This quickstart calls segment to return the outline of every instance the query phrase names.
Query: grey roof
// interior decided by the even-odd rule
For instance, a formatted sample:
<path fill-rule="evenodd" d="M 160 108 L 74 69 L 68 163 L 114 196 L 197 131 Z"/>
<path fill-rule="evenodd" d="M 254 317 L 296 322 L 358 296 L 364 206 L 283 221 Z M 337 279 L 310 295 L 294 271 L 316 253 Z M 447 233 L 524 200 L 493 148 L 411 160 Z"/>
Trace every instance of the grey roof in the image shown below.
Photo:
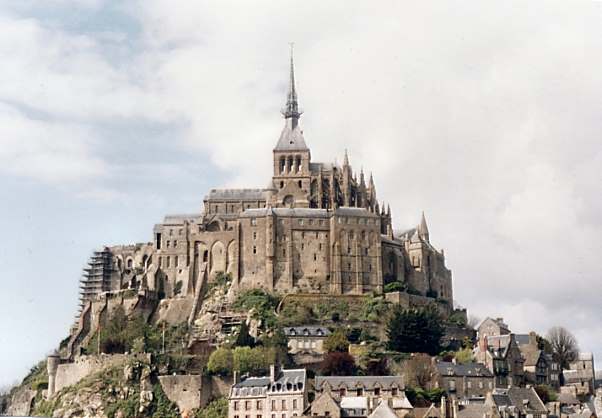
<path fill-rule="evenodd" d="M 390 388 L 392 387 L 403 388 L 403 376 L 316 376 L 315 381 L 316 389 L 321 390 L 324 385 L 327 384 L 332 388 L 337 388 L 344 387 L 349 389 L 358 387 L 358 386 L 367 388 L 380 387 Z"/>
<path fill-rule="evenodd" d="M 278 216 L 317 218 L 329 218 L 333 213 L 325 209 L 299 208 L 251 208 L 249 209 L 245 209 L 241 215 L 241 217 L 259 217 L 264 216 L 271 212 Z"/>
<path fill-rule="evenodd" d="M 180 225 L 184 223 L 184 221 L 193 222 L 198 221 L 201 216 L 200 212 L 195 214 L 170 214 L 165 216 L 164 219 L 163 224 Z"/>
<path fill-rule="evenodd" d="M 310 171 L 313 173 L 318 173 L 321 171 L 329 171 L 334 170 L 332 169 L 337 167 L 332 163 L 311 162 L 309 165 Z"/>
<path fill-rule="evenodd" d="M 570 405 L 575 404 L 579 404 L 580 402 L 579 401 L 573 393 L 567 392 L 559 392 L 557 396 L 557 400 L 562 404 L 568 404 Z"/>
<path fill-rule="evenodd" d="M 492 411 L 492 407 L 482 404 L 476 404 L 470 403 L 459 408 L 457 418 L 485 418 L 487 415 L 491 415 Z"/>
<path fill-rule="evenodd" d="M 369 416 L 369 418 L 398 418 L 395 412 L 388 406 L 387 402 L 383 401 L 382 400 Z"/>
<path fill-rule="evenodd" d="M 351 207 L 341 206 L 335 210 L 335 214 L 337 215 L 352 216 L 367 216 L 376 217 L 379 216 L 373 213 L 364 208 Z"/>
<path fill-rule="evenodd" d="M 265 194 L 267 191 L 267 189 L 211 189 L 208 195 L 205 196 L 205 200 L 230 200 L 234 201 L 247 200 L 263 200 L 266 198 Z"/>
<path fill-rule="evenodd" d="M 516 408 L 521 414 L 525 415 L 535 413 L 547 414 L 547 409 L 535 391 L 533 387 L 525 388 L 513 386 L 508 389 L 495 389 L 492 394 L 496 406 L 501 407 L 507 407 L 512 406 Z"/>
<path fill-rule="evenodd" d="M 440 375 L 445 376 L 449 376 L 468 377 L 472 376 L 477 377 L 493 377 L 493 374 L 483 365 L 479 363 L 455 364 L 451 362 L 438 362 L 436 365 L 438 371 Z"/>
<path fill-rule="evenodd" d="M 327 336 L 331 334 L 330 330 L 328 328 L 316 326 L 300 326 L 296 327 L 284 327 L 284 334 L 287 336 L 307 336 L 316 337 Z"/>
<path fill-rule="evenodd" d="M 521 353 L 524 360 L 524 366 L 536 366 L 539 361 L 542 354 L 541 350 L 529 348 L 532 346 L 521 346 Z"/>
<path fill-rule="evenodd" d="M 515 341 L 520 345 L 528 345 L 530 342 L 530 338 L 529 334 L 515 334 Z"/>
<path fill-rule="evenodd" d="M 249 377 L 245 378 L 238 383 L 232 386 L 231 393 L 232 396 L 256 396 L 264 394 L 268 391 L 301 391 L 305 390 L 306 377 L 306 373 L 305 369 L 283 369 L 278 372 L 278 376 L 273 383 L 270 378 L 266 376 L 258 377 Z"/>
<path fill-rule="evenodd" d="M 290 118 L 286 120 L 285 126 L 282 131 L 280 137 L 274 150 L 277 151 L 304 151 L 309 150 L 307 146 L 304 139 L 302 130 L 298 124 L 293 128 Z"/>

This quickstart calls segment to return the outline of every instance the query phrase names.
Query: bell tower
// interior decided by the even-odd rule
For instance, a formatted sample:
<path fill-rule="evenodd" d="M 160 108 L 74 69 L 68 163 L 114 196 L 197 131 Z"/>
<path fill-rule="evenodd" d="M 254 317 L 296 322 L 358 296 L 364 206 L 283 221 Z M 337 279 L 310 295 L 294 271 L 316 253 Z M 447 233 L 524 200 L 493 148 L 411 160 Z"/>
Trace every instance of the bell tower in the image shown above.
<path fill-rule="evenodd" d="M 310 151 L 305 142 L 299 122 L 302 112 L 299 108 L 295 83 L 293 53 L 291 44 L 290 75 L 286 104 L 281 112 L 285 120 L 285 125 L 276 146 L 273 151 L 273 186 L 276 191 L 272 205 L 278 207 L 309 207 L 309 198 L 311 173 L 309 167 L 311 158 Z"/>

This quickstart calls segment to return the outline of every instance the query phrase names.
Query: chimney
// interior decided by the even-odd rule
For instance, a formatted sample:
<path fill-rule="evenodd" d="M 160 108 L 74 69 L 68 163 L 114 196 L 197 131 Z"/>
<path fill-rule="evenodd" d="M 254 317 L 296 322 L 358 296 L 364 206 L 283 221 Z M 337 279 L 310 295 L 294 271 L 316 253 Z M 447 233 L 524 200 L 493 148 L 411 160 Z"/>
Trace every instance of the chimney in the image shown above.
<path fill-rule="evenodd" d="M 532 330 L 529 334 L 529 345 L 533 347 L 537 347 L 537 336 L 535 332 L 533 331 Z"/>
<path fill-rule="evenodd" d="M 277 373 L 275 364 L 271 364 L 270 367 L 270 382 L 274 383 L 276 380 L 276 373 Z"/>
<path fill-rule="evenodd" d="M 456 398 L 452 399 L 452 414 L 451 412 L 452 417 L 450 418 L 458 418 L 458 406 Z"/>
<path fill-rule="evenodd" d="M 237 370 L 236 369 L 233 373 L 233 385 L 234 385 L 240 382 L 240 372 Z"/>
<path fill-rule="evenodd" d="M 440 405 L 441 413 L 441 418 L 447 418 L 447 400 L 445 396 L 442 396 L 441 399 L 441 407 Z"/>

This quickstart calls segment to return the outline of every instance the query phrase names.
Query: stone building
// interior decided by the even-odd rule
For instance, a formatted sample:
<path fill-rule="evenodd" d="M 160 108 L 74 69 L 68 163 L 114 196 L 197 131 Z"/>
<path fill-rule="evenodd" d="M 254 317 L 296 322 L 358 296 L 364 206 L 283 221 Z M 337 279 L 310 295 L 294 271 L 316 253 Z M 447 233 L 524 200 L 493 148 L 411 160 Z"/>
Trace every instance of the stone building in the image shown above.
<path fill-rule="evenodd" d="M 488 394 L 485 402 L 485 406 L 495 407 L 502 418 L 546 418 L 548 414 L 547 408 L 537 394 L 533 387 L 518 387 L 514 386 L 507 389 L 496 389 L 492 392 Z"/>
<path fill-rule="evenodd" d="M 436 377 L 437 387 L 444 389 L 449 395 L 450 399 L 459 399 L 457 400 L 470 399 L 485 398 L 486 394 L 492 390 L 494 386 L 494 376 L 491 371 L 483 365 L 478 363 L 456 364 L 452 362 L 436 362 Z"/>
<path fill-rule="evenodd" d="M 103 292 L 136 291 L 157 299 L 186 298 L 190 300 L 189 322 L 193 321 L 202 301 L 204 286 L 226 272 L 231 276 L 233 289 L 259 288 L 280 293 L 308 293 L 337 295 L 382 293 L 385 284 L 399 282 L 412 294 L 427 297 L 449 310 L 453 307 L 452 272 L 446 267 L 444 253 L 431 244 L 428 225 L 423 214 L 417 227 L 401 233 L 394 233 L 392 226 L 392 215 L 389 206 L 378 200 L 374 178 L 353 170 L 346 151 L 342 164 L 318 162 L 314 160 L 301 128 L 293 62 L 291 56 L 290 79 L 286 104 L 282 111 L 284 126 L 272 152 L 273 160 L 272 175 L 267 188 L 229 189 L 211 189 L 203 199 L 203 207 L 198 213 L 166 216 L 163 222 L 154 226 L 152 243 L 107 247 L 100 252 L 102 267 L 96 252 L 91 260 L 95 270 L 82 279 L 81 312 L 90 311 L 89 305 Z"/>
<path fill-rule="evenodd" d="M 515 339 L 518 345 L 524 360 L 524 367 L 525 383 L 538 385 L 545 384 L 557 389 L 559 388 L 560 382 L 559 380 L 560 368 L 559 364 L 553 360 L 552 355 L 546 353 L 540 349 L 537 340 L 537 336 L 535 332 L 527 334 L 519 334 L 515 335 Z"/>
<path fill-rule="evenodd" d="M 324 341 L 332 332 L 326 327 L 314 326 L 300 326 L 296 327 L 287 327 L 282 329 L 288 341 L 289 353 L 294 354 L 301 353 L 318 354 L 320 355 L 324 353 L 323 345 Z"/>
<path fill-rule="evenodd" d="M 270 375 L 262 377 L 244 377 L 239 382 L 237 373 L 228 398 L 228 418 L 289 418 L 303 415 L 307 405 L 307 396 L 306 373 L 304 369 L 279 369 L 272 364 L 270 371 Z"/>
<path fill-rule="evenodd" d="M 478 344 L 475 350 L 475 360 L 479 363 L 483 364 L 492 372 L 495 377 L 494 382 L 494 387 L 499 388 L 505 388 L 513 386 L 521 386 L 524 382 L 524 360 L 513 333 L 503 335 L 484 335 L 479 338 Z"/>
<path fill-rule="evenodd" d="M 570 370 L 563 370 L 564 381 L 565 379 L 564 385 L 575 387 L 578 395 L 590 395 L 594 393 L 595 389 L 595 376 L 594 359 L 592 353 L 579 353 L 576 360 L 570 363 Z"/>

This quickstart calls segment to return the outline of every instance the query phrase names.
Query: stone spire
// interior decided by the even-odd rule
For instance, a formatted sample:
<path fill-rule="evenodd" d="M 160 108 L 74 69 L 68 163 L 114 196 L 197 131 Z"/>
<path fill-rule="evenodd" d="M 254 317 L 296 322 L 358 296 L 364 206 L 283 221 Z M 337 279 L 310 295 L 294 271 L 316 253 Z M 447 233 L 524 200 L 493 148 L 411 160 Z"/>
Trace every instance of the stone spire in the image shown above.
<path fill-rule="evenodd" d="M 421 238 L 427 242 L 429 242 L 429 232 L 424 212 L 423 210 L 421 220 L 417 230 Z"/>
<path fill-rule="evenodd" d="M 344 155 L 344 166 L 348 166 L 350 165 L 349 162 L 348 152 L 346 148 L 345 150 Z"/>
<path fill-rule="evenodd" d="M 284 117 L 291 120 L 291 128 L 295 129 L 298 124 L 298 121 L 302 113 L 299 109 L 296 89 L 295 82 L 294 67 L 293 52 L 293 46 L 291 43 L 290 67 L 289 90 L 288 88 L 287 101 L 285 106 L 281 111 Z"/>

